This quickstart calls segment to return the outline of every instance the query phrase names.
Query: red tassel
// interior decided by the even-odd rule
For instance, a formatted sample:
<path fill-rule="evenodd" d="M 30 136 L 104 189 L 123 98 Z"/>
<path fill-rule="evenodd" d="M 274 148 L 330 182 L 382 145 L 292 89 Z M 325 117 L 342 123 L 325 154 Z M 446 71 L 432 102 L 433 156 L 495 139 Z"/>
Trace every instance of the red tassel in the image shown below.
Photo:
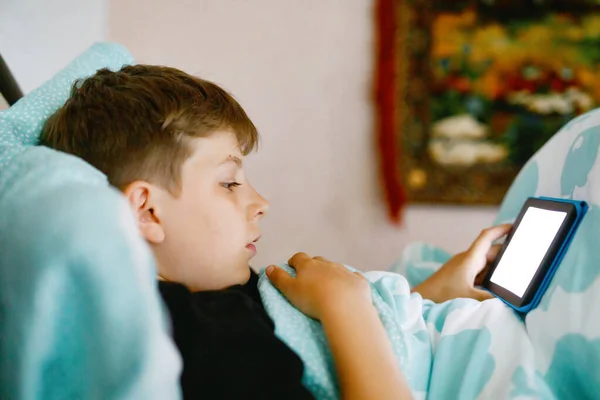
<path fill-rule="evenodd" d="M 405 193 L 402 186 L 398 170 L 399 153 L 399 146 L 396 139 L 396 86 L 395 77 L 396 73 L 395 62 L 396 57 L 395 40 L 396 27 L 395 23 L 396 15 L 395 0 L 377 0 L 376 5 L 377 27 L 377 61 L 375 81 L 376 99 L 376 114 L 378 147 L 380 155 L 380 170 L 387 202 L 388 215 L 395 224 L 399 224 L 401 220 L 401 210 L 406 201 Z"/>

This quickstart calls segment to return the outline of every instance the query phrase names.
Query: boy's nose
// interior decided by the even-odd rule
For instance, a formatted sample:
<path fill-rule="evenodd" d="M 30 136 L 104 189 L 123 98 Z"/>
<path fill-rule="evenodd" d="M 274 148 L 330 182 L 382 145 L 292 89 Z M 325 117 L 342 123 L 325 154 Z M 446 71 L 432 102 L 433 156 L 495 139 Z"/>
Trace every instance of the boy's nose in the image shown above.
<path fill-rule="evenodd" d="M 250 221 L 258 220 L 268 212 L 269 208 L 269 202 L 258 193 L 254 188 L 250 186 L 251 191 L 249 194 L 249 201 L 247 209 L 247 216 Z"/>
<path fill-rule="evenodd" d="M 259 194 L 257 193 L 256 192 L 257 198 L 257 204 L 255 218 L 259 218 L 263 216 L 268 212 L 269 208 L 269 202 Z"/>

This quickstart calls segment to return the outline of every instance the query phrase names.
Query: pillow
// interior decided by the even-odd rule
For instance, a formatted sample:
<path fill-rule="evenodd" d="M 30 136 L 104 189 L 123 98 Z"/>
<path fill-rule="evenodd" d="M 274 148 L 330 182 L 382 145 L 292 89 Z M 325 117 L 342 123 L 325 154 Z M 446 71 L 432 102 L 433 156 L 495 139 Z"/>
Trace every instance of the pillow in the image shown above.
<path fill-rule="evenodd" d="M 600 110 L 595 110 L 577 118 L 569 123 L 548 142 L 526 165 L 513 184 L 504 201 L 495 222 L 513 221 L 527 196 L 545 196 L 587 201 L 590 207 L 579 228 L 539 307 L 528 314 L 525 320 L 529 336 L 534 346 L 537 368 L 558 398 L 597 398 L 600 394 L 600 371 L 597 367 L 600 363 L 600 311 L 600 160 L 598 153 L 600 146 Z"/>
<path fill-rule="evenodd" d="M 176 399 L 180 397 L 178 383 L 181 361 L 167 331 L 155 280 L 155 266 L 149 249 L 138 234 L 134 220 L 123 197 L 108 185 L 104 175 L 78 158 L 36 145 L 45 119 L 65 102 L 75 79 L 89 76 L 102 67 L 116 69 L 133 61 L 127 50 L 116 44 L 103 43 L 94 45 L 48 82 L 0 114 L 0 355 L 0 399 L 74 399 L 91 398 L 114 399 Z"/>

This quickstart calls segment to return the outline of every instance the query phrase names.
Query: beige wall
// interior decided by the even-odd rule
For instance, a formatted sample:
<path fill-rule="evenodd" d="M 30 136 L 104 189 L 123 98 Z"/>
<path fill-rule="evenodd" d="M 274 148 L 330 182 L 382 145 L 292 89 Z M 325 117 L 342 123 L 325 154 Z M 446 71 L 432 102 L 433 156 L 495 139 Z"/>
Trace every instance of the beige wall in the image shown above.
<path fill-rule="evenodd" d="M 108 0 L 0 0 L 0 51 L 25 94 L 37 87 L 50 78 L 96 41 L 106 40 Z"/>
<path fill-rule="evenodd" d="M 373 49 L 372 0 L 111 0 L 108 37 L 127 46 L 139 62 L 172 65 L 222 84 L 240 100 L 262 133 L 261 151 L 248 160 L 248 172 L 253 183 L 271 202 L 271 210 L 263 225 L 264 234 L 254 266 L 283 261 L 299 250 L 321 255 L 365 269 L 384 269 L 396 258 L 408 241 L 423 240 L 438 244 L 453 251 L 466 247 L 479 231 L 492 221 L 496 209 L 414 207 L 408 208 L 402 227 L 394 227 L 387 222 L 379 190 L 373 139 L 371 88 Z"/>

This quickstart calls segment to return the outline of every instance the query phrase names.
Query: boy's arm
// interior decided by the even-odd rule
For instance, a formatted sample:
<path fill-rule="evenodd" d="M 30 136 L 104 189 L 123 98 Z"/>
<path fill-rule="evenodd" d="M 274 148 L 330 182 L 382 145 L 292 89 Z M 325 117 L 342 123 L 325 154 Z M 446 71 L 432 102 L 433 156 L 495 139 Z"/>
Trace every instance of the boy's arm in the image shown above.
<path fill-rule="evenodd" d="M 343 399 L 408 399 L 412 398 L 411 392 L 395 357 L 391 344 L 380 320 L 377 312 L 373 305 L 366 304 L 358 307 L 340 307 L 336 310 L 325 311 L 321 319 L 334 360 Z"/>
<path fill-rule="evenodd" d="M 492 244 L 497 240 L 505 236 L 510 231 L 512 224 L 503 224 L 483 230 L 468 250 L 453 257 L 437 271 L 422 283 L 414 287 L 411 291 L 419 293 L 422 297 L 439 303 L 456 298 L 471 298 L 482 301 L 493 297 L 489 292 L 475 288 L 478 279 L 484 272 L 487 265 L 495 259 L 501 246 Z"/>
<path fill-rule="evenodd" d="M 370 285 L 361 275 L 352 273 L 344 267 L 321 258 L 311 258 L 305 254 L 299 253 L 288 262 L 298 273 L 295 279 L 284 271 L 276 267 L 269 267 L 266 272 L 271 281 L 288 299 L 292 304 L 306 314 L 322 322 L 333 356 L 340 384 L 343 399 L 411 399 L 409 387 L 396 360 L 390 343 L 376 310 L 372 304 Z"/>

